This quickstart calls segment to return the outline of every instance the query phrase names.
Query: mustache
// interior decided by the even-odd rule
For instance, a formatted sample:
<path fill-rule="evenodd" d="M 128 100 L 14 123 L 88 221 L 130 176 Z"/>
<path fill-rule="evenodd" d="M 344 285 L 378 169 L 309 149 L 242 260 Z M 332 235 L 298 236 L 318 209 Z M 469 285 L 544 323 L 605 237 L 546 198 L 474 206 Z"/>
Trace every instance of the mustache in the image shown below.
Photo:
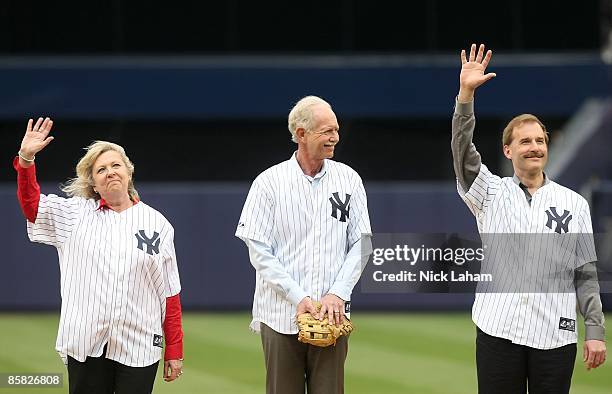
<path fill-rule="evenodd" d="M 525 158 L 542 158 L 544 157 L 544 153 L 542 152 L 531 152 L 523 156 Z"/>

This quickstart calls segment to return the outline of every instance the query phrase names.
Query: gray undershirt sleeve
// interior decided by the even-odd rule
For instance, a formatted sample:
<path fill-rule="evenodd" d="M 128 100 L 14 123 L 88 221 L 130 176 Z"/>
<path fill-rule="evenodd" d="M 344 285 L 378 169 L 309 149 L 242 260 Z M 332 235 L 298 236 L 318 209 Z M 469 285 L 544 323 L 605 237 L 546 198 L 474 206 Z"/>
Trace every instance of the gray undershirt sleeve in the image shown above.
<path fill-rule="evenodd" d="M 456 102 L 455 109 L 452 121 L 452 134 L 451 147 L 453 158 L 454 171 L 459 182 L 465 192 L 467 192 L 476 178 L 480 170 L 481 162 L 481 157 L 472 141 L 475 126 L 474 105 L 474 101 L 467 103 L 462 103 Z"/>
<path fill-rule="evenodd" d="M 600 296 L 600 291 L 595 262 L 591 262 L 583 265 L 576 269 L 575 282 L 578 307 L 585 320 L 585 340 L 605 340 L 605 329 L 604 325 L 605 321 Z"/>

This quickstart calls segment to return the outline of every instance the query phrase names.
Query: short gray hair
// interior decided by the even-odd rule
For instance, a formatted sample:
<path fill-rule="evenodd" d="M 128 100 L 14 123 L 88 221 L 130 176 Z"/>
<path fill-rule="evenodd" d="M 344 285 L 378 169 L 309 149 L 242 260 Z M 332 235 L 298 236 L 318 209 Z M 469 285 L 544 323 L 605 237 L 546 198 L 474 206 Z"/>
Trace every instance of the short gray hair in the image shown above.
<path fill-rule="evenodd" d="M 292 136 L 292 141 L 296 143 L 298 142 L 296 132 L 298 128 L 303 128 L 306 130 L 311 130 L 313 126 L 313 108 L 322 105 L 329 107 L 331 110 L 331 105 L 327 102 L 319 97 L 315 96 L 306 96 L 298 101 L 289 113 L 288 120 L 288 128 Z"/>

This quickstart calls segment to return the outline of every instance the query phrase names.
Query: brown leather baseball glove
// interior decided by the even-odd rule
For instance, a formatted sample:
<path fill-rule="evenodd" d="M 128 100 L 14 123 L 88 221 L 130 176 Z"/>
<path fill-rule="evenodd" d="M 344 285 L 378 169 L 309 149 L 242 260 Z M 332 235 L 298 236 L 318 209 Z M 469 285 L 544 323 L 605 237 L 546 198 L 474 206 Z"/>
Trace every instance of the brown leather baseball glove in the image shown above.
<path fill-rule="evenodd" d="M 328 315 L 321 320 L 316 319 L 309 313 L 304 313 L 297 316 L 297 322 L 299 330 L 298 339 L 301 342 L 310 344 L 315 346 L 324 347 L 335 345 L 338 338 L 343 335 L 348 336 L 353 330 L 353 326 L 350 320 L 344 317 L 343 322 L 338 326 L 329 323 Z M 313 301 L 318 313 L 321 308 L 321 304 L 317 301 Z"/>

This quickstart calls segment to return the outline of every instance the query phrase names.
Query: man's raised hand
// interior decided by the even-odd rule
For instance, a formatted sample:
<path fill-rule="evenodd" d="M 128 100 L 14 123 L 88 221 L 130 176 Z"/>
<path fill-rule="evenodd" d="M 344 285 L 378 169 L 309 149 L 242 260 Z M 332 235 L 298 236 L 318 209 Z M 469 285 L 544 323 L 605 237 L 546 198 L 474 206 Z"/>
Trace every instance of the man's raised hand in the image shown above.
<path fill-rule="evenodd" d="M 492 51 L 488 50 L 485 55 L 485 45 L 482 43 L 476 52 L 477 47 L 476 44 L 472 44 L 470 49 L 469 58 L 466 55 L 466 51 L 462 49 L 461 54 L 462 67 L 460 75 L 460 89 L 458 97 L 458 102 L 468 102 L 472 101 L 474 95 L 474 91 L 480 86 L 489 80 L 495 77 L 496 73 L 490 73 L 484 74 L 492 56 Z"/>

